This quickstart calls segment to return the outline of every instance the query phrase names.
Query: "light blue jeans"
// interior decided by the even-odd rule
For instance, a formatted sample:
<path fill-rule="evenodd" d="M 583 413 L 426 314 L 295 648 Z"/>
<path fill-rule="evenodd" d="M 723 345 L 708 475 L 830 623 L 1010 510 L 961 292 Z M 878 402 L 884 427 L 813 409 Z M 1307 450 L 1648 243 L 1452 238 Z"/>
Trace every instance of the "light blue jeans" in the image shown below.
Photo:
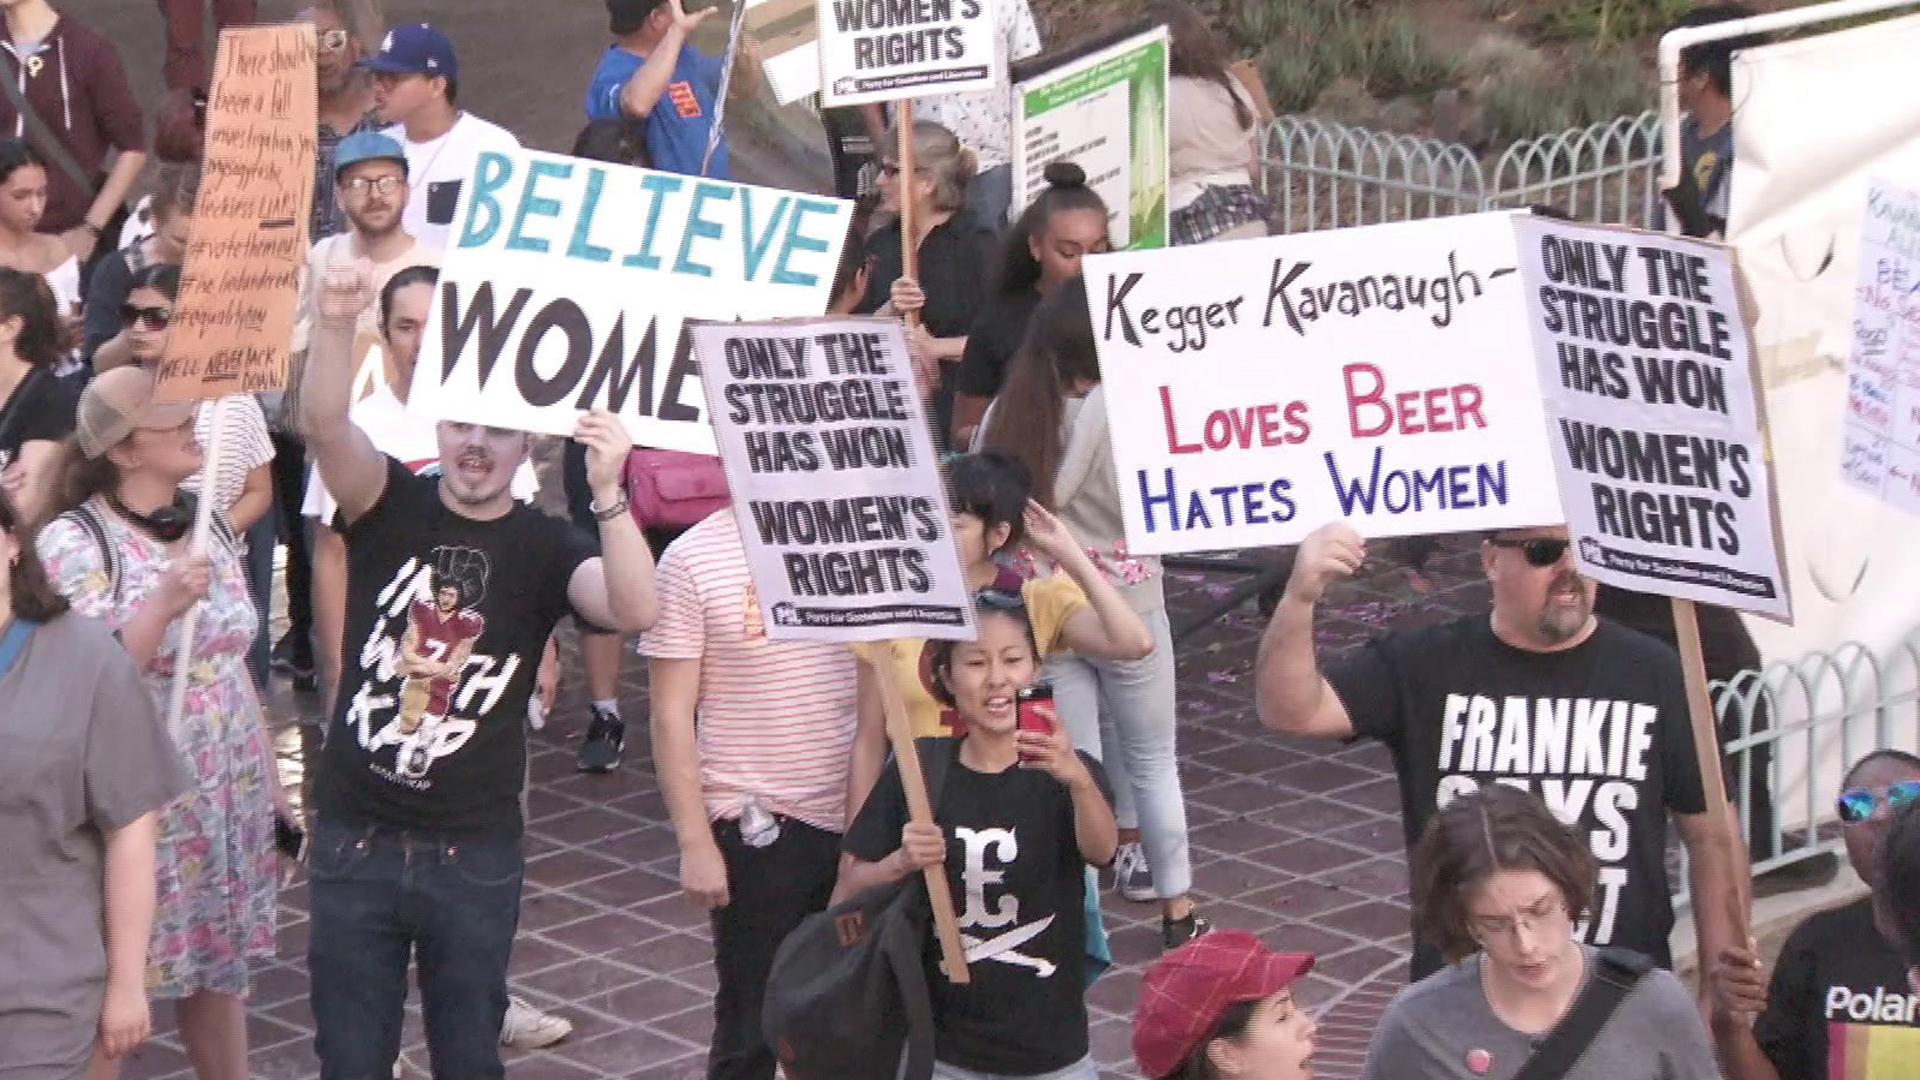
<path fill-rule="evenodd" d="M 1116 792 L 1129 787 L 1156 893 L 1164 900 L 1190 892 L 1192 876 L 1186 810 L 1177 768 L 1175 655 L 1168 618 L 1164 608 L 1142 615 L 1154 640 L 1154 652 L 1137 661 L 1096 660 L 1070 654 L 1048 658 L 1043 672 L 1054 688 L 1056 707 L 1077 748 L 1102 758 Z M 1110 718 L 1112 738 L 1103 752 L 1102 728 Z M 1115 817 L 1125 825 L 1128 816 L 1118 804 Z"/>
<path fill-rule="evenodd" d="M 1099 1072 L 1089 1056 L 1063 1069 L 1041 1074 L 1017 1077 L 1007 1074 L 976 1072 L 936 1061 L 932 1073 L 932 1080 L 1099 1080 Z"/>

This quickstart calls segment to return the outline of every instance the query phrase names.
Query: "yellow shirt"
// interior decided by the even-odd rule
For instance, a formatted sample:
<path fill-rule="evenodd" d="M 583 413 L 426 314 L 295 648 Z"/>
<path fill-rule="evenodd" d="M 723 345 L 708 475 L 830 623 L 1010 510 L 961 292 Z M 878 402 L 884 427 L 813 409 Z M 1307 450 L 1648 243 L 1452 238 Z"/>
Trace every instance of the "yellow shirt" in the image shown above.
<path fill-rule="evenodd" d="M 955 735 L 948 712 L 933 695 L 931 689 L 933 676 L 925 655 L 925 639 L 894 639 L 892 646 L 894 673 L 902 693 L 915 738 Z M 1042 658 L 1064 648 L 1061 637 L 1065 624 L 1089 604 L 1079 586 L 1063 574 L 1026 580 L 1021 590 Z"/>

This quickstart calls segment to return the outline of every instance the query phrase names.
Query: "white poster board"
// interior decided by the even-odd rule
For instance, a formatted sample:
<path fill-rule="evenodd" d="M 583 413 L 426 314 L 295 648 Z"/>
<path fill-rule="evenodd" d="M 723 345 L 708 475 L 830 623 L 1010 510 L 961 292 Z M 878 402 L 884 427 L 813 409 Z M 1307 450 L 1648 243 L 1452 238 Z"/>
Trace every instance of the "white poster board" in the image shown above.
<path fill-rule="evenodd" d="M 1583 226 L 1535 216 L 1515 217 L 1530 323 L 1563 505 L 1581 571 L 1607 584 L 1790 619 L 1791 607 L 1781 559 L 1770 465 L 1756 395 L 1753 360 L 1729 253 L 1717 245 L 1648 233 Z"/>
<path fill-rule="evenodd" d="M 482 153 L 461 196 L 408 407 L 424 415 L 549 434 L 570 435 L 582 411 L 599 406 L 621 416 L 637 445 L 710 454 L 716 452 L 697 367 L 681 334 L 684 320 L 815 316 L 826 309 L 853 205 L 836 199 L 521 150 L 512 154 Z"/>
<path fill-rule="evenodd" d="M 762 68 L 779 104 L 787 105 L 818 92 L 820 71 L 817 35 L 818 22 L 813 0 L 746 0 L 745 33 L 758 50 Z"/>
<path fill-rule="evenodd" d="M 1129 548 L 1140 554 L 1166 554 L 1295 543 L 1324 522 L 1343 519 L 1364 535 L 1378 537 L 1560 523 L 1560 507 L 1522 299 L 1512 214 L 1495 213 L 1209 245 L 1089 256 L 1084 264 L 1108 410 L 1113 450 Z"/>
<path fill-rule="evenodd" d="M 750 323 L 700 323 L 690 327 L 749 565 L 769 637 L 850 642 L 905 637 L 973 640 L 972 601 L 953 537 L 946 495 L 900 322 L 891 319 L 849 318 Z"/>
<path fill-rule="evenodd" d="M 1848 373 L 1841 469 L 1845 481 L 1906 512 L 1920 515 L 1920 193 L 1878 180 L 1869 189 L 1863 222 Z"/>
<path fill-rule="evenodd" d="M 997 35 L 996 0 L 817 0 L 820 82 L 827 107 L 867 104 L 930 95 L 988 91 L 1005 80 L 1004 63 L 995 41 Z"/>

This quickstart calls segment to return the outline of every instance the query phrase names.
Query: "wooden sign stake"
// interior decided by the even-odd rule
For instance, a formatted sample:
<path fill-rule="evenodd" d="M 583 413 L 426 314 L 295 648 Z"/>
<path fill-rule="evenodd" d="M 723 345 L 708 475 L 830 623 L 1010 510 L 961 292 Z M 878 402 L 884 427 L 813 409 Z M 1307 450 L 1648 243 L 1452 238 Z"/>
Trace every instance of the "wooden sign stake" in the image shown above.
<path fill-rule="evenodd" d="M 1693 896 L 1696 924 L 1702 904 L 1717 902 L 1730 904 L 1732 938 L 1727 944 L 1743 948 L 1748 941 L 1751 904 L 1751 875 L 1745 869 L 1750 862 L 1734 823 L 1737 819 L 1726 793 L 1722 770 L 1723 756 L 1705 668 L 1695 602 L 1674 597 L 1671 601 L 1695 747 L 1699 765 L 1709 827 L 1726 849 L 1736 885 L 1735 895 L 1721 898 Z M 1697 957 L 1698 969 L 1702 976 L 1715 957 Z"/>

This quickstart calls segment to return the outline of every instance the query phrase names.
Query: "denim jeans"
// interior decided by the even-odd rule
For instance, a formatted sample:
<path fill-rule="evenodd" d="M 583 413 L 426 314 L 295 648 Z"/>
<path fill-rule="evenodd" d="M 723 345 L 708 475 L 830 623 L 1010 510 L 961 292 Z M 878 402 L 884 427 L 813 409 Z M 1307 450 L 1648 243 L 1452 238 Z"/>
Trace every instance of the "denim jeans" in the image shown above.
<path fill-rule="evenodd" d="M 933 1069 L 932 1080 L 1099 1080 L 1099 1072 L 1089 1056 L 1065 1068 L 1041 1074 L 1017 1077 L 1008 1074 L 986 1073 L 966 1069 L 936 1061 Z"/>
<path fill-rule="evenodd" d="M 248 657 L 248 666 L 257 688 L 264 688 L 268 675 L 272 644 L 270 624 L 271 594 L 274 554 L 277 537 L 277 525 L 275 511 L 271 508 L 244 534 L 247 547 L 245 567 L 250 593 L 257 615 L 257 632 Z"/>
<path fill-rule="evenodd" d="M 322 817 L 316 824 L 309 851 L 311 922 L 308 956 L 321 1080 L 389 1080 L 400 1049 L 409 960 L 416 960 L 431 1069 L 434 1080 L 499 1080 L 504 1076 L 499 1037 L 507 1003 L 507 967 L 518 920 L 525 863 L 518 836 L 451 836 L 378 827 L 353 827 Z"/>
<path fill-rule="evenodd" d="M 1128 661 L 1095 660 L 1073 654 L 1047 658 L 1043 671 L 1054 687 L 1056 706 L 1078 749 L 1097 754 L 1102 743 L 1098 726 L 1103 714 L 1112 721 L 1117 753 L 1104 756 L 1117 759 L 1116 776 L 1123 774 L 1132 789 L 1144 849 L 1158 895 L 1163 899 L 1181 896 L 1191 890 L 1192 878 L 1186 811 L 1176 761 L 1175 656 L 1168 617 L 1163 609 L 1142 614 L 1154 641 L 1154 651 L 1144 659 Z M 1089 716 L 1097 722 L 1092 730 L 1085 725 Z"/>

